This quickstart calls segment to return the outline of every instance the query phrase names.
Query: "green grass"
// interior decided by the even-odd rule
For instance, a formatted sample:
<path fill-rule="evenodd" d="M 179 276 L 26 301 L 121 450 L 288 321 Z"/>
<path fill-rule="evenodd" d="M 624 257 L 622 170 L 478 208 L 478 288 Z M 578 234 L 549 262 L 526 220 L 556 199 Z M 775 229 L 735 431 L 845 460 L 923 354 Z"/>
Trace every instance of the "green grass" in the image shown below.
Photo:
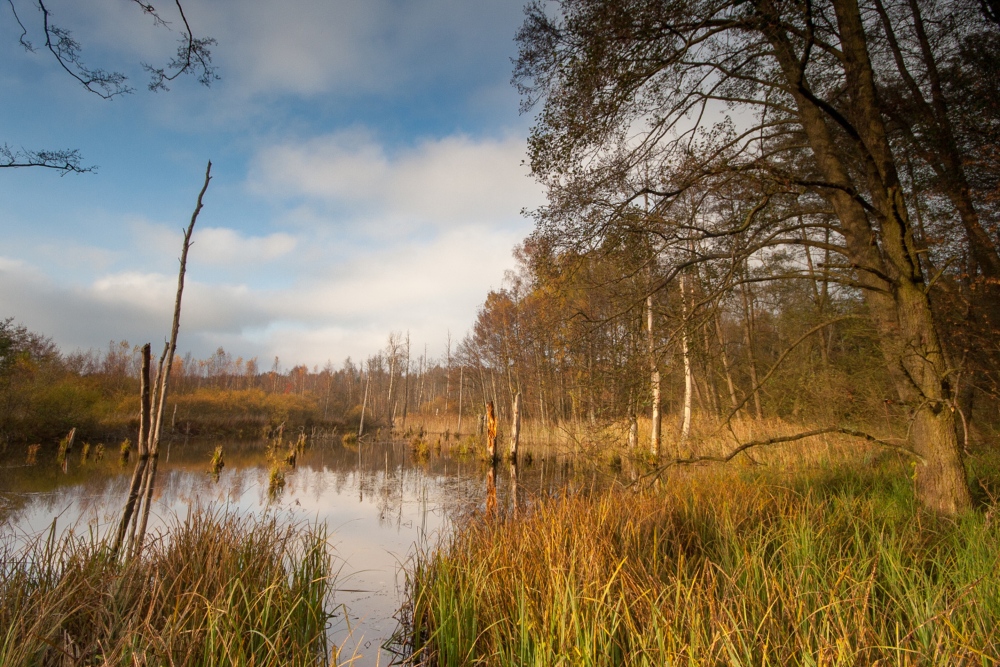
<path fill-rule="evenodd" d="M 326 631 L 331 562 L 323 526 L 286 526 L 271 518 L 243 518 L 236 515 L 198 511 L 149 545 L 141 557 L 124 562 L 110 558 L 107 542 L 87 537 L 49 535 L 26 548 L 0 547 L 0 664 L 7 667 L 37 665 L 314 665 L 331 663 Z M 61 655 L 77 657 L 62 663 Z"/>
<path fill-rule="evenodd" d="M 527 516 L 473 520 L 437 551 L 420 555 L 408 576 L 407 635 L 420 665 L 996 665 L 1000 654 L 1000 536 L 998 508 L 990 503 L 954 522 L 929 517 L 917 511 L 905 465 L 884 463 L 876 469 L 828 468 L 787 477 L 726 468 L 675 472 L 660 491 L 615 490 L 591 496 L 561 497 L 539 502 Z"/>

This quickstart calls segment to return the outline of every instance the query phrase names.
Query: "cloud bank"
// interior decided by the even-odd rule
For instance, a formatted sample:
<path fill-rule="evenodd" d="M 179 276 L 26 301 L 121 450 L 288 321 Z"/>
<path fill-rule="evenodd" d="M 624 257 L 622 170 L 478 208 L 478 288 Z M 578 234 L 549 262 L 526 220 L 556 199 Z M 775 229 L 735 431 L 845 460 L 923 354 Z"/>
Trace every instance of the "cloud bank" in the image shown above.
<path fill-rule="evenodd" d="M 245 183 L 247 193 L 281 212 L 297 207 L 310 215 L 279 217 L 272 232 L 253 236 L 232 226 L 196 226 L 182 313 L 181 348 L 205 356 L 221 345 L 235 354 L 313 365 L 350 356 L 358 359 L 379 349 L 390 331 L 410 330 L 413 341 L 440 348 L 448 329 L 458 336 L 468 328 L 488 289 L 499 286 L 505 271 L 513 266 L 510 250 L 531 228 L 519 210 L 540 203 L 541 191 L 524 173 L 522 143 L 515 138 L 475 140 L 464 135 L 424 141 L 395 151 L 377 142 L 369 131 L 354 130 L 262 147 L 252 161 Z M 0 301 L 31 327 L 51 335 L 67 347 L 101 347 L 108 339 L 160 340 L 168 332 L 177 275 L 127 264 L 128 251 L 120 254 L 114 270 L 99 271 L 70 285 L 47 278 L 43 269 L 18 259 L 0 257 Z M 135 258 L 163 255 L 170 259 L 180 246 L 180 230 L 144 219 L 131 219 Z M 154 265 L 167 268 L 172 262 L 161 259 Z"/>

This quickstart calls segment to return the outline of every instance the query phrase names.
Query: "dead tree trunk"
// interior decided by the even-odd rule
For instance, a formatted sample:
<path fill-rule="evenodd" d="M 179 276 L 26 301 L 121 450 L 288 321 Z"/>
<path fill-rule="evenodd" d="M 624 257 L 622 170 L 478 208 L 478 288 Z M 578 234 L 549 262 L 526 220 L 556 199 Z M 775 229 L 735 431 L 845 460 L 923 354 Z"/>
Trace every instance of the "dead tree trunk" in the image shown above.
<path fill-rule="evenodd" d="M 184 235 L 170 339 L 160 363 L 160 367 L 157 380 L 156 411 L 155 417 L 150 419 L 149 442 L 149 460 L 145 471 L 144 498 L 141 521 L 132 546 L 133 554 L 141 551 L 148 519 L 154 488 L 163 418 L 169 387 L 170 372 L 176 347 L 178 333 L 187 257 L 191 242 L 191 237 L 199 214 L 203 206 L 203 199 L 211 179 L 211 162 L 209 161 L 206 170 L 204 184 L 197 198 L 196 206 Z"/>
<path fill-rule="evenodd" d="M 149 381 L 151 358 L 151 345 L 148 343 L 143 346 L 141 353 L 140 400 L 140 419 L 137 443 L 138 449 L 138 458 L 131 481 L 129 493 L 113 546 L 113 554 L 117 557 L 121 549 L 136 506 L 149 456 L 147 436 L 150 420 L 150 390 Z"/>
<path fill-rule="evenodd" d="M 487 441 L 487 451 L 488 457 L 491 463 L 495 463 L 497 458 L 496 453 L 497 425 L 497 418 L 495 412 L 493 400 L 486 403 L 486 419 Z"/>

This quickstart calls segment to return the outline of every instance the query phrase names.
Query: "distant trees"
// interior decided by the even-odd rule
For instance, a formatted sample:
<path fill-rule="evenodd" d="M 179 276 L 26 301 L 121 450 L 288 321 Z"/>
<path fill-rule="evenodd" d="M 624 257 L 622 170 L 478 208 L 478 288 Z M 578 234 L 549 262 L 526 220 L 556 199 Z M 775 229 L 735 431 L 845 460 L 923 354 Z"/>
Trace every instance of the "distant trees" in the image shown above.
<path fill-rule="evenodd" d="M 93 423 L 92 408 L 101 400 L 101 395 L 92 382 L 74 382 L 75 375 L 73 367 L 81 361 L 78 357 L 63 358 L 51 339 L 15 323 L 12 317 L 0 320 L 0 450 L 4 449 L 8 442 L 28 438 L 64 436 L 72 426 Z M 91 364 L 88 368 L 93 373 L 100 373 L 102 368 Z"/>
<path fill-rule="evenodd" d="M 459 363 L 449 371 L 447 359 L 436 360 L 424 354 L 408 358 L 401 334 L 391 334 L 388 346 L 359 364 L 347 357 L 338 370 L 330 361 L 321 368 L 298 364 L 284 371 L 277 359 L 268 371 L 262 371 L 257 358 L 243 359 L 220 347 L 202 360 L 189 353 L 173 359 L 170 396 L 164 413 L 171 429 L 191 434 L 208 433 L 256 437 L 261 429 L 316 427 L 328 429 L 336 425 L 358 428 L 364 403 L 366 431 L 381 428 L 387 435 L 395 412 L 398 418 L 406 405 L 410 415 L 445 417 L 457 420 L 458 394 L 462 390 L 466 415 L 481 413 L 486 396 L 466 382 L 464 388 L 455 387 L 471 376 L 471 369 Z M 26 329 L 11 318 L 0 320 L 0 453 L 7 443 L 54 442 L 73 427 L 78 427 L 79 437 L 93 439 L 125 437 L 137 426 L 141 362 L 140 348 L 125 341 L 110 341 L 106 349 L 61 353 L 49 338 Z M 158 380 L 155 364 L 149 381 L 154 386 Z"/>
<path fill-rule="evenodd" d="M 985 20 L 979 2 L 829 0 L 818 3 L 711 0 L 677 3 L 654 0 L 563 0 L 552 13 L 540 3 L 528 7 L 514 76 L 527 105 L 544 104 L 530 138 L 531 169 L 548 188 L 548 204 L 538 211 L 534 245 L 553 257 L 628 258 L 604 283 L 615 290 L 645 272 L 650 278 L 634 299 L 615 299 L 619 313 L 637 313 L 647 295 L 681 316 L 676 333 L 693 345 L 697 332 L 708 357 L 714 328 L 721 352 L 735 343 L 719 311 L 740 306 L 747 370 L 760 377 L 761 338 L 769 321 L 786 315 L 781 310 L 762 311 L 754 293 L 804 292 L 802 288 L 780 288 L 778 282 L 810 286 L 817 322 L 816 337 L 827 341 L 844 316 L 832 311 L 831 293 L 867 318 L 895 391 L 893 401 L 906 406 L 910 442 L 919 458 L 916 481 L 921 502 L 935 511 L 952 514 L 970 503 L 956 427 L 963 351 L 942 338 L 942 322 L 958 322 L 962 303 L 986 320 L 979 330 L 991 332 L 998 302 L 991 271 L 998 265 L 995 213 L 987 187 L 974 188 L 966 170 L 972 137 L 963 129 L 969 103 L 961 74 L 970 73 L 971 45 L 997 45 L 997 26 Z M 750 399 L 757 408 L 763 377 L 751 378 Z M 692 382 L 690 391 L 711 403 L 707 388 Z M 996 157 L 986 157 L 981 174 L 995 174 Z M 984 62 L 996 63 L 994 46 L 979 51 Z M 686 296 L 677 286 L 682 280 L 693 287 Z"/>

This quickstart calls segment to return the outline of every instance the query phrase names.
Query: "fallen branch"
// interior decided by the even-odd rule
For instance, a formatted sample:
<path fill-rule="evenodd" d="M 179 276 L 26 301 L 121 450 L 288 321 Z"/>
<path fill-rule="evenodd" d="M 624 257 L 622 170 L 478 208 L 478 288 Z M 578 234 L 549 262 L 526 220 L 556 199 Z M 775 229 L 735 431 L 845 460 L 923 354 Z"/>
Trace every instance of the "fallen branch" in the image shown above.
<path fill-rule="evenodd" d="M 639 477 L 633 484 L 650 477 L 659 476 L 668 469 L 675 466 L 711 462 L 726 463 L 750 449 L 795 441 L 819 435 L 831 433 L 838 433 L 858 438 L 888 448 L 899 451 L 922 462 L 923 457 L 907 447 L 880 439 L 864 432 L 835 426 L 831 426 L 791 435 L 775 437 L 763 440 L 757 440 L 741 444 L 725 455 L 715 456 L 708 455 L 685 458 L 676 458 L 666 462 L 652 471 Z"/>

